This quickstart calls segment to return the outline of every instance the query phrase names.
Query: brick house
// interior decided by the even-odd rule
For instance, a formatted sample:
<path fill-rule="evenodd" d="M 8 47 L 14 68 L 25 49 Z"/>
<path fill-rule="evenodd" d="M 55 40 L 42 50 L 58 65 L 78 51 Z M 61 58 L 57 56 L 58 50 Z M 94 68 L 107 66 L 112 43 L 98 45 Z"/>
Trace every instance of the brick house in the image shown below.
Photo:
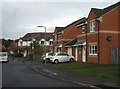
<path fill-rule="evenodd" d="M 78 52 L 80 52 L 77 50 L 81 49 L 79 48 L 84 46 L 82 45 L 86 45 L 86 32 L 85 31 L 86 27 L 85 23 L 86 25 L 86 18 L 84 17 L 85 18 L 81 18 L 78 22 L 73 25 L 74 29 L 73 27 L 72 32 L 68 32 L 70 33 L 74 36 L 72 37 L 71 35 L 71 38 L 72 40 L 65 44 L 65 48 L 67 49 L 67 53 L 70 55 L 73 55 L 74 56 L 76 61 L 80 61 L 81 58 L 80 57 Z M 78 36 L 81 34 L 82 37 L 79 39 L 78 40 Z M 76 33 L 73 32 L 77 31 L 76 32 Z"/>
<path fill-rule="evenodd" d="M 84 62 L 90 62 L 104 64 L 114 63 L 118 63 L 120 62 L 119 58 L 120 52 L 120 41 L 118 41 L 120 37 L 120 21 L 119 23 L 120 15 L 120 2 L 103 9 L 93 8 L 92 7 L 87 18 L 83 18 L 72 23 L 64 28 L 64 30 L 62 30 L 59 40 L 61 44 L 61 51 L 64 51 L 71 55 L 75 56 L 75 60 L 77 61 Z"/>
<path fill-rule="evenodd" d="M 61 38 L 60 37 L 63 32 L 63 30 L 66 28 L 64 27 L 55 27 L 54 34 L 54 51 L 57 52 L 59 51 L 60 53 L 62 45 L 61 42 Z"/>
<path fill-rule="evenodd" d="M 72 40 L 77 38 L 77 34 L 78 36 L 81 32 L 81 29 L 80 31 L 78 27 L 75 26 L 80 23 L 84 23 L 86 19 L 85 17 L 83 18 L 82 18 L 78 20 L 73 22 L 65 27 L 56 27 L 54 33 L 55 40 L 54 41 L 54 48 L 58 48 L 59 50 L 56 51 L 68 52 L 68 54 L 76 56 L 75 55 L 75 47 L 69 46 L 67 44 L 72 41 Z M 57 46 L 56 44 L 57 42 Z"/>
<path fill-rule="evenodd" d="M 120 16 L 119 18 L 120 14 L 120 2 L 119 2 L 115 4 L 103 9 L 100 9 L 92 8 L 88 16 L 87 21 L 87 45 L 86 45 L 88 50 L 87 51 L 87 55 L 86 60 L 87 62 L 91 62 L 103 64 L 107 64 L 111 63 L 112 59 L 111 60 L 112 55 L 111 52 L 112 48 L 119 48 L 120 46 L 120 44 L 118 44 L 119 41 L 118 40 L 120 33 Z M 118 59 L 114 59 L 117 60 L 118 62 Z"/>
<path fill-rule="evenodd" d="M 32 49 L 32 47 L 30 45 L 31 42 L 36 40 L 37 41 L 38 41 L 41 46 L 44 47 L 46 46 L 46 48 L 52 51 L 53 49 L 53 33 L 46 33 L 46 40 L 45 37 L 45 33 L 38 32 L 36 33 L 28 33 L 24 36 L 18 40 L 18 52 L 22 52 L 24 55 L 25 56 L 28 54 L 30 49 Z"/>

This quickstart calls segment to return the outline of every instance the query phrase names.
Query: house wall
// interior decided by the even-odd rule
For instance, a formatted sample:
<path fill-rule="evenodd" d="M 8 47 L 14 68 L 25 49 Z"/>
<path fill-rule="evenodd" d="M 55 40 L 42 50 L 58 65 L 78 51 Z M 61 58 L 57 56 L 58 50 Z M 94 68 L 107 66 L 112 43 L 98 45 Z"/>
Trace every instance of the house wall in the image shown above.
<path fill-rule="evenodd" d="M 106 64 L 110 63 L 110 49 L 113 48 L 118 47 L 118 34 L 114 34 L 110 33 L 112 34 L 108 33 L 103 33 L 99 36 L 101 37 L 100 44 L 100 49 L 101 47 L 100 52 L 100 63 L 102 64 Z M 107 41 L 106 39 L 108 36 L 112 36 L 112 40 L 111 41 Z"/>
<path fill-rule="evenodd" d="M 91 34 L 87 36 L 87 50 L 88 48 L 87 53 L 87 62 L 99 63 L 98 62 L 98 56 L 96 55 L 90 55 L 90 51 L 89 53 L 90 49 L 89 46 L 92 44 L 97 44 L 98 47 L 98 34 L 96 33 L 92 34 Z M 97 50 L 98 50 L 98 49 L 97 48 Z"/>
<path fill-rule="evenodd" d="M 76 24 L 81 23 L 79 22 L 84 21 L 84 19 L 82 19 L 74 23 L 69 26 L 64 30 L 63 31 L 60 37 L 60 40 L 61 38 L 63 42 L 62 43 L 62 51 L 68 52 L 65 50 L 67 50 L 64 45 L 67 43 L 65 42 L 68 42 L 73 41 L 71 40 L 77 38 L 78 35 L 81 34 L 81 29 L 76 27 Z"/>
<path fill-rule="evenodd" d="M 82 52 L 82 47 L 80 45 L 78 48 L 77 46 L 78 52 L 77 51 L 78 55 L 77 53 L 78 57 L 78 61 L 81 62 L 82 62 L 82 55 L 83 57 Z M 86 40 L 86 33 L 82 33 L 82 30 L 80 35 L 78 35 L 78 41 L 81 40 Z M 86 28 L 86 27 L 85 26 L 85 28 Z"/>
<path fill-rule="evenodd" d="M 120 6 L 119 6 L 115 8 L 110 11 L 109 11 L 100 17 L 99 18 L 100 22 L 96 21 L 96 14 L 91 10 L 88 16 L 87 21 L 87 28 L 86 26 L 87 32 L 87 62 L 90 62 L 104 64 L 109 64 L 110 62 L 110 52 L 111 48 L 120 47 L 120 40 L 119 42 L 120 34 Z M 71 25 L 64 30 L 63 30 L 61 35 L 60 35 L 58 39 L 59 40 L 55 39 L 55 44 L 57 44 L 61 43 L 62 45 L 61 51 L 66 52 L 67 52 L 68 49 L 63 45 L 65 45 L 65 41 L 69 41 L 68 42 L 72 40 L 73 39 L 77 38 L 77 40 L 86 40 L 86 34 L 84 33 L 82 33 L 82 29 L 81 27 L 77 28 L 76 28 L 75 24 L 80 23 L 78 22 L 76 23 L 75 23 Z M 92 44 L 96 44 L 97 46 L 97 55 L 90 55 L 89 48 L 90 50 L 89 46 Z M 77 47 L 78 51 L 77 53 L 78 57 L 78 61 L 82 62 L 82 51 L 81 47 Z M 90 23 L 91 21 L 95 21 L 96 22 L 95 27 L 95 32 L 90 32 Z M 72 54 L 75 58 L 76 54 L 75 54 L 76 52 L 76 47 L 72 47 Z M 110 36 L 112 37 L 112 40 L 110 41 L 107 40 L 107 37 Z M 99 41 L 98 39 L 98 30 L 99 32 Z M 98 51 L 99 53 L 99 58 L 98 55 Z M 98 49 L 98 45 L 100 46 Z"/>
<path fill-rule="evenodd" d="M 102 22 L 100 24 L 100 30 L 113 31 L 118 31 L 118 8 L 117 7 L 108 12 L 103 15 L 102 16 Z"/>
<path fill-rule="evenodd" d="M 101 30 L 100 39 L 100 63 L 102 64 L 106 64 L 110 63 L 110 49 L 113 48 L 120 47 L 120 44 L 118 44 L 119 40 L 119 38 L 118 40 L 120 34 L 119 34 L 118 30 L 119 32 L 119 27 L 120 27 L 118 23 L 118 15 L 119 17 L 118 12 L 118 8 L 114 8 L 114 9 L 110 11 L 104 15 L 102 17 L 103 20 L 100 24 L 100 32 Z M 113 37 L 112 38 L 111 42 L 110 40 L 109 42 L 106 38 L 109 36 Z"/>
<path fill-rule="evenodd" d="M 62 36 L 61 34 L 61 39 L 73 39 L 77 37 L 78 34 L 79 36 L 80 32 L 79 28 L 77 28 L 76 29 L 75 24 L 72 25 L 64 30 Z M 69 35 L 68 36 L 68 34 L 69 34 Z"/>
<path fill-rule="evenodd" d="M 97 42 L 96 43 L 98 46 L 98 34 L 97 32 L 99 28 L 100 32 L 100 49 L 99 47 L 100 51 L 100 56 L 99 54 L 100 60 L 100 64 L 106 64 L 110 63 L 110 49 L 116 47 L 120 47 L 120 44 L 118 44 L 119 40 L 118 37 L 119 39 L 119 32 L 118 32 L 120 25 L 119 27 L 118 20 L 119 19 L 118 15 L 119 17 L 118 12 L 119 12 L 118 8 L 114 8 L 114 9 L 101 16 L 101 21 L 98 23 L 96 23 L 96 32 L 91 33 L 90 31 L 90 27 L 89 22 L 93 20 L 95 20 L 95 16 L 94 12 L 90 12 L 88 19 L 88 27 L 87 25 L 88 30 L 86 31 L 88 31 L 87 35 L 88 47 L 86 48 L 89 49 L 89 45 L 89 44 Z M 98 63 L 98 55 L 94 56 L 89 55 L 89 50 L 88 51 L 87 54 L 88 55 L 87 58 L 88 60 L 86 61 L 91 62 Z M 112 40 L 111 41 L 107 41 L 107 39 L 105 39 L 109 36 L 113 37 L 112 38 Z"/>
<path fill-rule="evenodd" d="M 31 41 L 24 41 L 21 40 L 20 42 L 19 40 L 18 42 L 18 46 L 22 46 L 30 46 Z M 21 42 L 22 41 L 22 44 L 22 45 L 21 44 Z"/>
<path fill-rule="evenodd" d="M 90 32 L 90 23 L 91 21 L 95 21 L 95 17 L 96 17 L 95 13 L 92 11 L 90 11 L 87 22 L 88 22 L 87 27 L 87 62 L 91 62 L 96 63 L 98 62 L 98 59 L 97 55 L 90 55 L 89 52 L 89 48 L 90 44 L 98 44 L 98 32 L 97 34 L 98 29 L 95 29 L 95 32 Z M 97 25 L 97 24 L 98 23 L 94 24 Z M 95 28 L 97 28 L 96 26 Z"/>
<path fill-rule="evenodd" d="M 24 41 L 20 40 L 19 42 L 18 40 L 18 46 L 26 46 L 30 46 L 30 43 L 33 41 Z M 50 39 L 49 41 L 46 41 L 46 45 L 49 46 L 50 45 L 50 41 L 54 41 L 52 40 L 54 39 Z M 41 41 L 45 41 L 45 39 L 41 39 L 39 42 L 40 45 L 41 43 Z M 21 44 L 22 41 L 22 45 Z"/>
<path fill-rule="evenodd" d="M 120 6 L 119 4 L 118 11 L 118 19 L 120 19 Z M 120 33 L 120 20 L 118 20 L 118 30 Z M 120 34 L 119 32 L 118 38 L 120 39 Z M 119 46 L 120 48 L 120 41 L 118 41 Z"/>

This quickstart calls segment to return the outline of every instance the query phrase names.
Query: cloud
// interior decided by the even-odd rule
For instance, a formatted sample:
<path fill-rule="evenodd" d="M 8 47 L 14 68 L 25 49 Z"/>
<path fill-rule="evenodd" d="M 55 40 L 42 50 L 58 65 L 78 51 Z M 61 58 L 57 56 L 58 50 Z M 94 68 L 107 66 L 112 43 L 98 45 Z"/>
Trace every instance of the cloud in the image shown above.
<path fill-rule="evenodd" d="M 104 0 L 3 0 L 3 2 L 118 2 L 120 0 L 106 0 L 108 1 Z"/>
<path fill-rule="evenodd" d="M 2 32 L 3 37 L 9 39 L 7 38 L 15 39 L 19 38 L 19 37 L 24 35 L 27 33 L 39 31 L 44 31 L 44 29 L 42 28 L 37 28 L 38 25 L 43 25 L 47 27 L 47 31 L 52 32 L 50 31 L 54 31 L 54 28 L 57 26 L 63 26 L 63 27 L 73 22 L 74 21 L 79 19 L 83 17 L 87 17 L 88 14 L 91 8 L 103 8 L 110 5 L 114 3 L 115 2 L 106 2 L 108 3 L 100 2 L 21 2 L 8 2 L 5 0 L 6 2 L 2 2 L 2 20 L 1 19 L 0 21 L 2 21 Z"/>

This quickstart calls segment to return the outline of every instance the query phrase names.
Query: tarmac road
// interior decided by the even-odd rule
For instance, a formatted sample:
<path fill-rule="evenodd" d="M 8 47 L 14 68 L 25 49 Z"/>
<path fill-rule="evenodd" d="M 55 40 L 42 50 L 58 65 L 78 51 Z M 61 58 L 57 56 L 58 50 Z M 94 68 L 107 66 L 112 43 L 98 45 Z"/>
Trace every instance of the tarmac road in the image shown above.
<path fill-rule="evenodd" d="M 11 60 L 7 63 L 2 63 L 2 87 L 80 87 L 80 86 L 66 82 L 59 80 L 54 79 L 49 77 L 44 76 L 32 70 L 26 66 L 20 61 L 15 61 L 15 60 L 13 61 Z"/>

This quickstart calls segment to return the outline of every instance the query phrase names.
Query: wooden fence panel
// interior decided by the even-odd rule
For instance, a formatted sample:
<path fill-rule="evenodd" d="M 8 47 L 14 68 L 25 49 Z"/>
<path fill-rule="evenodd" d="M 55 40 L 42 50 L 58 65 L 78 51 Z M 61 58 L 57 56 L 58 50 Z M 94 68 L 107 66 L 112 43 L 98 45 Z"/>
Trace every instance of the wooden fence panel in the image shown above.
<path fill-rule="evenodd" d="M 111 58 L 111 64 L 119 64 L 120 62 L 120 48 L 111 48 L 110 54 Z"/>

